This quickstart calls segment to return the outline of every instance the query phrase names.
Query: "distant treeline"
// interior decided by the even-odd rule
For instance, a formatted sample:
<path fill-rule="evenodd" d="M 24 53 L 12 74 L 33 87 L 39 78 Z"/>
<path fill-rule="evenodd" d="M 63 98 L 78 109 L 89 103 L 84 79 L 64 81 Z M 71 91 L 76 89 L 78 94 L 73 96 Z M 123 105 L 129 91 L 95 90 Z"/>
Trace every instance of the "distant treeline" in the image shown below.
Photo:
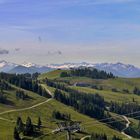
<path fill-rule="evenodd" d="M 83 77 L 87 77 L 95 79 L 104 79 L 115 78 L 115 77 L 112 73 L 108 73 L 104 71 L 101 70 L 101 71 L 94 68 L 95 69 L 91 68 L 78 68 L 76 69 L 71 69 L 68 73 L 67 71 L 63 72 L 62 72 L 60 76 L 63 77 L 78 76 Z"/>
<path fill-rule="evenodd" d="M 37 78 L 37 74 L 36 74 L 32 77 L 34 77 L 33 79 L 30 75 L 27 76 L 27 74 L 23 74 L 19 75 L 14 74 L 0 73 L 0 79 L 2 79 L 12 84 L 17 86 L 18 87 L 34 92 L 40 95 L 40 96 L 49 97 L 50 97 L 50 96 L 45 89 L 44 89 L 39 85 L 37 80 L 34 79 L 36 76 Z"/>

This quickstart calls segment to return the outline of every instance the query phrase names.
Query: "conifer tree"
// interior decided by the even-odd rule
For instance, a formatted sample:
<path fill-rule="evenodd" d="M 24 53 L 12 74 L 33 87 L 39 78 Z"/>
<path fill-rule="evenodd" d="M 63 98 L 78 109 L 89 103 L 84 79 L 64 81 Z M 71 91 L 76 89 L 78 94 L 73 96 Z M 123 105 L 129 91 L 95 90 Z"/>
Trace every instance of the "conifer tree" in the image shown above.
<path fill-rule="evenodd" d="M 16 127 L 14 129 L 14 140 L 20 140 L 20 137 Z"/>
<path fill-rule="evenodd" d="M 33 131 L 33 127 L 32 122 L 30 117 L 28 117 L 26 121 L 24 132 L 24 136 L 25 135 L 29 136 L 32 135 Z"/>
<path fill-rule="evenodd" d="M 19 118 L 18 116 L 16 126 L 17 130 L 20 134 L 21 131 L 22 133 L 24 129 L 24 125 L 20 116 Z"/>
<path fill-rule="evenodd" d="M 40 129 L 42 124 L 41 119 L 39 116 L 38 121 L 38 128 Z"/>

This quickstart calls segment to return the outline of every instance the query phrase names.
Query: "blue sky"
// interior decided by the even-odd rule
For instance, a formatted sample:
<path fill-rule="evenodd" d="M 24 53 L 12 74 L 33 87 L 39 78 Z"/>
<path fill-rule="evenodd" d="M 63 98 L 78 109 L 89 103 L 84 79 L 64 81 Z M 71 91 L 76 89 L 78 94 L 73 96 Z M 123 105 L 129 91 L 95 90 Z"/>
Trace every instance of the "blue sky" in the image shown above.
<path fill-rule="evenodd" d="M 140 0 L 0 0 L 0 59 L 4 59 L 10 61 L 18 63 L 22 63 L 24 61 L 28 61 L 42 64 L 51 63 L 76 62 L 81 62 L 83 61 L 96 63 L 97 62 L 116 62 L 121 61 L 121 62 L 134 64 L 140 66 L 139 60 L 140 58 L 140 40 Z"/>

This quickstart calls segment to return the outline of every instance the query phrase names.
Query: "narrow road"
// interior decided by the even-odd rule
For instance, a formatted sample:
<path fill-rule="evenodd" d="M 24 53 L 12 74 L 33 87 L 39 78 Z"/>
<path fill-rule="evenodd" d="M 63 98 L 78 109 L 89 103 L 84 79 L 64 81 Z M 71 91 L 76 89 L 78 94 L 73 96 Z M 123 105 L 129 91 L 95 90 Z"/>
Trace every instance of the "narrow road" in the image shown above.
<path fill-rule="evenodd" d="M 123 129 L 121 133 L 122 134 L 128 138 L 128 139 L 132 139 L 132 137 L 126 134 L 125 131 L 128 127 L 129 129 L 129 127 L 131 123 L 127 117 L 126 116 L 122 116 L 125 120 L 127 123 L 126 124 L 126 128 Z"/>
<path fill-rule="evenodd" d="M 17 112 L 29 110 L 35 108 L 48 102 L 52 100 L 52 97 L 51 99 L 47 99 L 46 101 L 39 103 L 30 107 L 20 109 L 16 109 L 2 112 L 1 111 L 0 115 L 3 115 L 8 113 Z"/>
<path fill-rule="evenodd" d="M 43 84 L 39 84 L 48 92 L 48 94 L 52 96 L 53 99 L 54 96 L 52 92 L 49 92 L 51 91 L 47 89 L 49 88 L 45 87 L 47 86 Z"/>
<path fill-rule="evenodd" d="M 18 109 L 11 110 L 5 111 L 0 113 L 0 115 L 3 115 L 8 113 L 17 112 L 29 110 L 37 107 L 49 102 L 53 99 L 53 95 L 47 88 L 45 88 L 47 91 L 52 97 L 52 98 L 48 99 L 47 100 L 40 103 L 34 105 L 30 107 Z M 13 122 L 13 121 L 0 117 L 0 120 L 5 120 L 6 121 Z"/>
<path fill-rule="evenodd" d="M 92 136 L 88 135 L 90 136 L 86 136 L 80 139 L 81 140 L 85 140 L 86 138 L 90 138 Z"/>

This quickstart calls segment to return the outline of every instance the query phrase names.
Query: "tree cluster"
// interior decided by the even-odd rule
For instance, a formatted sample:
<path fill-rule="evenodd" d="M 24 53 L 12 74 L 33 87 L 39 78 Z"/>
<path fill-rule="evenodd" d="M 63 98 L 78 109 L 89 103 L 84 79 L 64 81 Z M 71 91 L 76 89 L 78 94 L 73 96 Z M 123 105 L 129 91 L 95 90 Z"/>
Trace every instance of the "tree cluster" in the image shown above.
<path fill-rule="evenodd" d="M 42 88 L 38 83 L 38 81 L 33 79 L 32 77 L 28 76 L 26 75 L 28 74 L 23 74 L 19 75 L 13 74 L 0 73 L 0 78 L 5 80 L 10 83 L 24 89 L 34 92 L 40 95 L 41 96 L 47 97 L 49 98 L 50 96 L 45 89 Z"/>
<path fill-rule="evenodd" d="M 54 112 L 53 110 L 52 117 L 59 120 L 67 120 L 67 121 L 71 120 L 71 115 L 66 113 L 62 113 L 58 111 L 55 110 Z"/>
<path fill-rule="evenodd" d="M 76 68 L 78 69 L 73 69 L 70 71 L 70 75 L 73 76 L 88 77 L 95 79 L 104 79 L 115 78 L 115 76 L 111 73 L 106 73 L 108 72 L 98 70 L 94 68 L 95 69 L 91 68 L 93 69 L 89 68 Z"/>
<path fill-rule="evenodd" d="M 81 93 L 77 91 L 77 93 L 74 92 L 76 91 L 72 91 L 67 94 L 61 92 L 61 90 L 56 89 L 54 93 L 54 98 L 59 101 L 65 104 L 73 107 L 78 111 L 81 113 L 88 115 L 88 116 L 100 119 L 105 117 L 105 113 L 104 110 L 105 105 L 104 98 L 98 95 L 99 94 L 92 95 L 94 94 L 89 94 Z"/>
<path fill-rule="evenodd" d="M 24 136 L 33 136 L 40 131 L 41 125 L 42 123 L 40 118 L 39 116 L 37 126 L 33 124 L 31 119 L 32 118 L 28 117 L 25 124 L 23 122 L 21 118 L 22 117 L 18 117 L 17 119 L 16 126 L 14 130 L 14 139 L 16 140 L 20 140 L 20 136 L 21 132 Z"/>
<path fill-rule="evenodd" d="M 139 110 L 140 110 L 140 106 L 137 102 L 125 103 L 119 104 L 121 103 L 111 102 L 110 105 L 110 111 L 115 113 L 123 115 L 124 114 L 129 114 L 127 116 L 131 117 L 135 117 L 140 115 Z M 137 112 L 137 111 L 139 112 L 134 114 L 133 112 Z"/>
<path fill-rule="evenodd" d="M 7 99 L 6 95 L 2 92 L 0 92 L 0 103 L 4 104 L 7 103 Z"/>
<path fill-rule="evenodd" d="M 12 89 L 10 85 L 3 80 L 0 80 L 0 91 L 7 90 L 11 90 Z"/>
<path fill-rule="evenodd" d="M 16 93 L 16 98 L 19 99 L 25 100 L 29 98 L 29 96 L 22 90 L 17 90 Z"/>

